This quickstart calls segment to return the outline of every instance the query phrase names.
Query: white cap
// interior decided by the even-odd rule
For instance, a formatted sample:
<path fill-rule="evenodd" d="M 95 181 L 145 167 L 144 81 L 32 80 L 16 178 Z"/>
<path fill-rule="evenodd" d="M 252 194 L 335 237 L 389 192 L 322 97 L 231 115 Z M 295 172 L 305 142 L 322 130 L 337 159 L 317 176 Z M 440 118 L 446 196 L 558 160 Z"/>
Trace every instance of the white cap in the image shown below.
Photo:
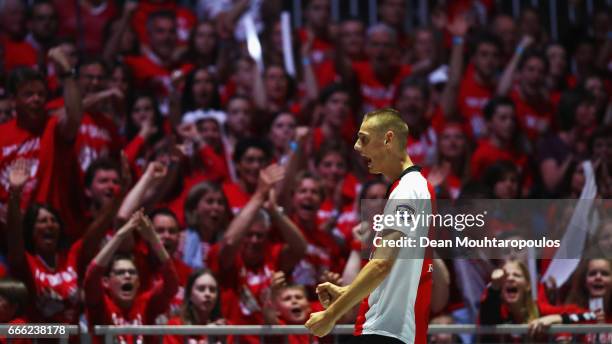
<path fill-rule="evenodd" d="M 225 112 L 221 111 L 213 110 L 194 110 L 196 111 L 191 111 L 184 114 L 183 115 L 181 120 L 181 124 L 194 124 L 202 120 L 207 119 L 213 119 L 217 121 L 221 127 L 224 125 L 227 117 Z"/>

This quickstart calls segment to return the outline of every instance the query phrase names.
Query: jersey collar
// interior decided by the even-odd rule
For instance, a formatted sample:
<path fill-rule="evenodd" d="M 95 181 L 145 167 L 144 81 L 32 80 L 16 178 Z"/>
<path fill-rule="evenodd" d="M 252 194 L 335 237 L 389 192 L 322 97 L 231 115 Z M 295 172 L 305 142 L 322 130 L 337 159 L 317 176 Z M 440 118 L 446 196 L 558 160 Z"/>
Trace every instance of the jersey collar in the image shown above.
<path fill-rule="evenodd" d="M 399 177 L 395 180 L 393 182 L 388 188 L 386 193 L 387 197 L 388 198 L 393 189 L 394 189 L 402 178 L 402 177 L 411 172 L 419 172 L 421 171 L 421 167 L 417 165 L 413 165 L 403 170 Z"/>

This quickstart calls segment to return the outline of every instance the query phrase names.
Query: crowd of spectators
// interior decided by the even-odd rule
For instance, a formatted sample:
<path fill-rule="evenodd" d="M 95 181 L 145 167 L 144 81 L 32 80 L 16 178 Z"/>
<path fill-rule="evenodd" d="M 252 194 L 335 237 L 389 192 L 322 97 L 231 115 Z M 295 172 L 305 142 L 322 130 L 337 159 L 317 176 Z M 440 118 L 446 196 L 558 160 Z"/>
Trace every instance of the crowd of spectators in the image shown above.
<path fill-rule="evenodd" d="M 389 106 L 398 110 L 410 128 L 407 152 L 433 186 L 438 199 L 609 199 L 612 194 L 612 11 L 598 8 L 571 42 L 554 42 L 535 8 L 525 7 L 517 18 L 502 12 L 492 0 L 435 1 L 427 24 L 406 31 L 406 1 L 378 0 L 378 21 L 370 26 L 358 17 L 332 21 L 330 0 L 302 0 L 303 25 L 289 33 L 292 45 L 283 44 L 282 0 L 201 0 L 186 4 L 168 0 L 117 1 L 113 0 L 1 0 L 0 7 L 0 323 L 78 323 L 91 332 L 94 325 L 157 324 L 183 325 L 304 324 L 311 312 L 322 309 L 313 290 L 321 282 L 349 284 L 362 266 L 361 250 L 369 236 L 360 224 L 359 200 L 385 198 L 390 181 L 367 173 L 367 165 L 352 148 L 364 113 Z M 612 221 L 604 211 L 599 228 L 587 239 L 601 250 L 599 256 L 581 261 L 566 284 L 530 282 L 544 275 L 547 264 L 539 264 L 534 277 L 519 256 L 506 260 L 435 260 L 430 323 L 530 323 L 530 338 L 547 338 L 543 330 L 555 323 L 612 321 Z M 611 332 L 580 337 L 559 336 L 555 339 L 594 343 L 610 342 Z M 433 335 L 430 342 L 472 342 L 474 336 Z M 307 343 L 308 335 L 268 338 L 267 342 Z M 232 342 L 233 338 L 193 336 L 200 343 Z M 262 56 L 254 53 L 252 32 L 258 34 Z M 122 335 L 120 342 L 141 343 L 143 337 Z M 260 343 L 257 336 L 242 336 L 241 343 Z M 180 343 L 186 338 L 168 335 L 163 342 Z M 354 323 L 356 310 L 340 321 Z"/>

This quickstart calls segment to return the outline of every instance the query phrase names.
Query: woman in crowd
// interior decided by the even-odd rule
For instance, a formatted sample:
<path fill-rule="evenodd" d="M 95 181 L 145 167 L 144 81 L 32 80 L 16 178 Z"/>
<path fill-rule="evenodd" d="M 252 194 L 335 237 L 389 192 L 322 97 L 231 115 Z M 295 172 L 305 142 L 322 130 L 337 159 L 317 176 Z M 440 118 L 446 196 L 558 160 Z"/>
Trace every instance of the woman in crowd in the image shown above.
<path fill-rule="evenodd" d="M 199 67 L 214 67 L 221 61 L 218 59 L 219 55 L 219 47 L 218 36 L 213 23 L 209 21 L 200 21 L 193 30 L 190 38 L 189 47 L 184 57 L 187 62 L 192 63 Z"/>
<path fill-rule="evenodd" d="M 484 176 L 484 183 L 489 188 L 490 196 L 491 198 L 500 199 L 512 199 L 519 198 L 520 175 L 516 165 L 509 161 L 500 161 L 486 169 Z"/>
<path fill-rule="evenodd" d="M 295 91 L 295 87 L 293 79 L 287 73 L 284 67 L 279 64 L 269 64 L 260 76 L 261 71 L 258 67 L 253 68 L 254 78 L 253 94 L 252 96 L 256 109 L 267 116 L 263 118 L 269 119 L 271 115 L 284 109 L 291 109 L 294 104 L 293 100 Z"/>
<path fill-rule="evenodd" d="M 231 214 L 224 194 L 218 184 L 209 182 L 202 182 L 191 189 L 186 199 L 184 211 L 187 229 L 184 233 L 183 244 L 181 249 L 183 261 L 192 268 L 196 269 L 205 267 L 205 261 L 212 247 L 222 235 L 229 222 Z"/>
<path fill-rule="evenodd" d="M 128 116 L 126 120 L 125 135 L 128 143 L 124 150 L 134 172 L 139 176 L 144 172 L 145 166 L 153 151 L 155 146 L 164 136 L 166 132 L 163 119 L 155 96 L 150 93 L 138 93 L 133 96 L 128 105 Z"/>
<path fill-rule="evenodd" d="M 57 212 L 49 206 L 36 203 L 31 204 L 23 217 L 20 208 L 22 192 L 29 175 L 28 162 L 24 159 L 18 159 L 9 171 L 10 193 L 7 220 L 6 242 L 12 243 L 7 247 L 7 255 L 9 266 L 13 274 L 24 282 L 27 287 L 31 301 L 26 311 L 26 318 L 31 322 L 76 323 L 79 317 L 80 303 L 80 289 L 78 273 L 82 273 L 97 248 L 98 243 L 93 234 L 105 230 L 113 217 L 117 206 L 117 198 L 106 205 L 88 228 L 82 239 L 68 247 L 64 235 L 64 226 Z"/>
<path fill-rule="evenodd" d="M 219 287 L 216 279 L 212 272 L 208 269 L 202 269 L 194 272 L 190 275 L 185 286 L 184 293 L 184 302 L 182 306 L 180 316 L 169 320 L 168 325 L 223 325 L 228 323 L 221 317 L 220 310 L 220 306 Z M 175 335 L 168 335 L 163 338 L 163 344 L 177 344 L 194 341 L 204 341 L 210 344 L 224 343 L 225 341 L 223 337 L 200 335 L 183 336 Z"/>
<path fill-rule="evenodd" d="M 252 136 L 252 127 L 254 119 L 253 105 L 248 97 L 237 95 L 229 99 L 226 106 L 226 112 L 227 118 L 224 130 L 226 138 L 225 142 L 228 152 L 228 156 L 232 156 L 235 146 L 239 140 Z"/>
<path fill-rule="evenodd" d="M 186 75 L 184 88 L 182 93 L 181 108 L 180 114 L 199 109 L 207 110 L 210 109 L 220 109 L 220 99 L 218 89 L 218 81 L 216 75 L 210 68 L 204 67 L 197 67 Z"/>
<path fill-rule="evenodd" d="M 270 127 L 268 137 L 274 148 L 274 160 L 282 164 L 287 160 L 288 156 L 293 150 L 297 149 L 297 143 L 293 141 L 296 131 L 296 121 L 294 116 L 288 112 L 279 112 L 274 118 Z"/>
<path fill-rule="evenodd" d="M 572 279 L 571 289 L 566 300 L 565 304 L 574 304 L 595 314 L 595 318 L 590 318 L 591 321 L 595 320 L 598 323 L 612 323 L 612 302 L 611 298 L 612 292 L 612 259 L 599 258 L 583 259 L 574 273 Z M 579 337 L 579 341 L 583 343 L 604 343 L 612 341 L 612 333 L 590 333 Z"/>
<path fill-rule="evenodd" d="M 528 269 L 521 261 L 509 260 L 504 263 L 501 268 L 494 270 L 491 276 L 491 282 L 485 293 L 481 303 L 479 322 L 482 325 L 513 324 L 530 324 L 529 334 L 526 338 L 522 336 L 510 335 L 500 337 L 492 335 L 482 337 L 482 342 L 522 342 L 526 339 L 540 341 L 547 337 L 543 331 L 561 318 L 564 323 L 576 323 L 578 317 L 570 317 L 569 314 L 578 314 L 583 313 L 584 309 L 571 305 L 553 307 L 546 303 L 535 301 L 532 296 L 532 286 Z"/>

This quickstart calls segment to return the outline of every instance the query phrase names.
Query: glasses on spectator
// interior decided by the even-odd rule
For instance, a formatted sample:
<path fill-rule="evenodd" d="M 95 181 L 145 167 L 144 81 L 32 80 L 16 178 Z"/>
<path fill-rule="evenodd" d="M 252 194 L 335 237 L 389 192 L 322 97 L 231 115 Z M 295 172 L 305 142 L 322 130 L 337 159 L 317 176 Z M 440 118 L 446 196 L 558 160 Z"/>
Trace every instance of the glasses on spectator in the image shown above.
<path fill-rule="evenodd" d="M 137 270 L 135 269 L 118 269 L 116 270 L 111 270 L 112 274 L 120 276 L 127 274 L 131 276 L 137 275 Z"/>

